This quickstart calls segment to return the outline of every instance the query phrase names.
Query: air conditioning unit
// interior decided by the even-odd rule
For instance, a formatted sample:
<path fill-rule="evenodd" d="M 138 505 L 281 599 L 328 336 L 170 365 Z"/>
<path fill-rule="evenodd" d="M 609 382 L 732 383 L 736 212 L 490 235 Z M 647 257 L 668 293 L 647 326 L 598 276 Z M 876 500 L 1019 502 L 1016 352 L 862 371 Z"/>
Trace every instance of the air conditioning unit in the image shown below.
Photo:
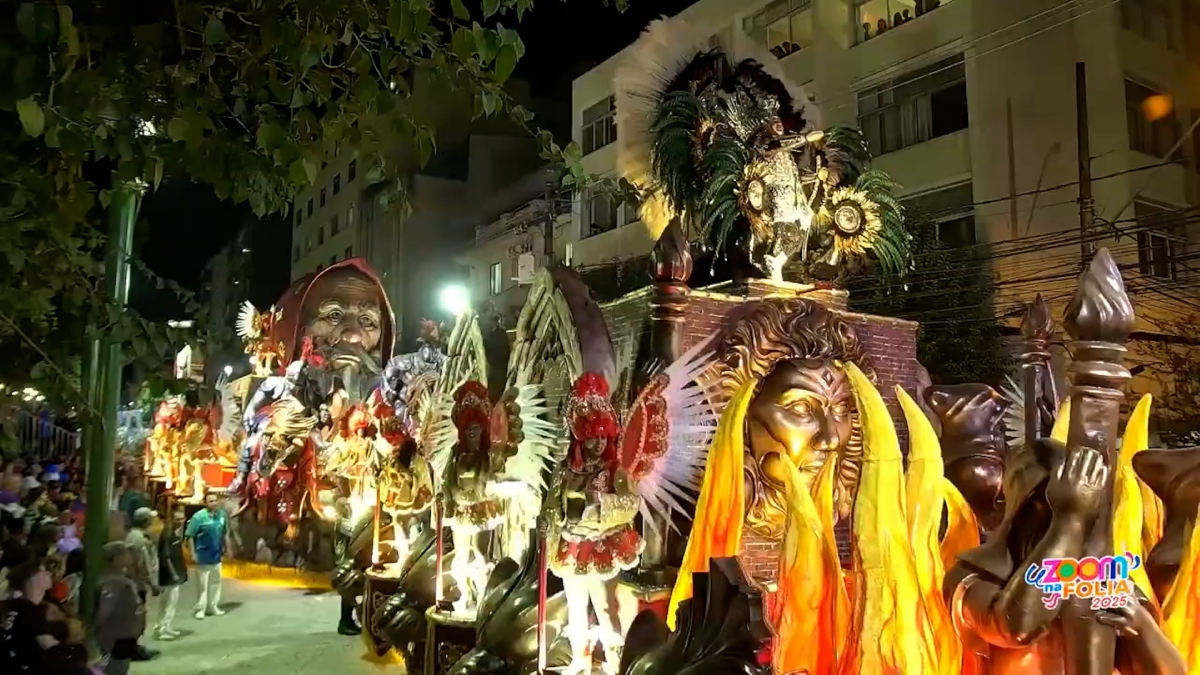
<path fill-rule="evenodd" d="M 520 254 L 517 258 L 517 273 L 514 280 L 520 285 L 532 283 L 537 267 L 537 258 L 535 254 L 528 252 Z"/>

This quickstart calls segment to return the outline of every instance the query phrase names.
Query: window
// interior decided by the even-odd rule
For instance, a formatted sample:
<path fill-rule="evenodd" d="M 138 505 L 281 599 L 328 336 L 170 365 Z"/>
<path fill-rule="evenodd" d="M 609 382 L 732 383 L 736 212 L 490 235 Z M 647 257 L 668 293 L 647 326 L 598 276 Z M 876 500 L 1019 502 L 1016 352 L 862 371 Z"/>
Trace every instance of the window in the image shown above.
<path fill-rule="evenodd" d="M 325 188 L 321 188 L 320 193 L 320 206 L 323 207 L 326 205 L 327 199 L 327 192 Z"/>
<path fill-rule="evenodd" d="M 351 160 L 348 166 L 347 181 L 348 183 L 353 182 L 356 178 L 356 174 L 357 164 L 356 160 Z"/>
<path fill-rule="evenodd" d="M 307 203 L 307 215 L 311 217 L 314 211 L 314 205 L 313 200 L 314 199 L 310 198 Z"/>
<path fill-rule="evenodd" d="M 858 98 L 859 123 L 873 154 L 878 156 L 968 128 L 967 92 L 963 56 L 959 54 L 859 93 Z"/>
<path fill-rule="evenodd" d="M 503 290 L 503 271 L 501 262 L 497 262 L 492 264 L 490 268 L 489 281 L 489 291 L 490 295 L 497 295 Z"/>
<path fill-rule="evenodd" d="M 764 45 L 778 58 L 783 58 L 813 44 L 813 13 L 811 9 L 811 0 L 776 0 L 757 13 L 743 19 L 743 31 L 754 40 Z"/>
<path fill-rule="evenodd" d="M 1177 51 L 1178 46 L 1175 36 L 1170 3 L 1166 0 L 1121 0 L 1121 17 L 1123 26 L 1147 40 L 1173 51 Z"/>
<path fill-rule="evenodd" d="M 615 100 L 613 96 L 609 96 L 604 100 L 585 110 L 582 116 L 582 129 L 581 133 L 583 152 L 586 155 L 614 142 L 616 138 L 617 131 L 615 121 Z"/>
<path fill-rule="evenodd" d="M 339 217 L 336 215 L 332 217 L 330 225 L 331 231 L 331 236 L 337 235 L 340 232 Z"/>
<path fill-rule="evenodd" d="M 305 253 L 310 252 L 314 248 L 313 243 L 313 238 L 311 233 L 306 237 L 305 244 Z"/>
<path fill-rule="evenodd" d="M 891 29 L 896 28 L 941 6 L 951 0 L 854 0 L 856 12 L 856 42 L 859 43 L 877 36 Z"/>
<path fill-rule="evenodd" d="M 1138 266 L 1141 273 L 1164 279 L 1173 280 L 1177 278 L 1177 255 L 1183 250 L 1184 240 L 1181 234 L 1181 220 L 1178 212 L 1143 202 L 1139 202 L 1134 204 L 1138 231 Z"/>
<path fill-rule="evenodd" d="M 961 216 L 936 222 L 936 233 L 938 241 L 947 248 L 968 248 L 977 244 L 974 214 L 968 214 Z"/>
<path fill-rule="evenodd" d="M 317 234 L 317 240 L 318 238 L 317 245 L 319 246 L 325 244 L 325 229 L 323 226 L 319 226 Z"/>
<path fill-rule="evenodd" d="M 1146 114 L 1153 111 L 1152 99 L 1162 96 L 1153 90 L 1130 80 L 1125 80 L 1125 91 L 1127 121 L 1131 149 L 1165 159 L 1172 148 L 1180 138 L 1181 131 L 1178 119 L 1172 111 L 1157 120 Z"/>
<path fill-rule="evenodd" d="M 349 246 L 345 248 L 344 255 L 344 259 L 349 259 L 353 258 L 353 246 Z"/>
<path fill-rule="evenodd" d="M 346 215 L 346 224 L 349 228 L 354 225 L 356 206 L 352 203 L 347 210 Z"/>
<path fill-rule="evenodd" d="M 584 233 L 584 238 L 606 232 L 617 227 L 618 210 L 611 194 L 601 192 L 594 194 L 589 194 L 588 198 L 583 202 L 582 209 Z"/>
<path fill-rule="evenodd" d="M 341 177 L 340 173 L 334 176 L 333 183 L 333 194 L 336 195 L 340 193 L 341 185 Z"/>

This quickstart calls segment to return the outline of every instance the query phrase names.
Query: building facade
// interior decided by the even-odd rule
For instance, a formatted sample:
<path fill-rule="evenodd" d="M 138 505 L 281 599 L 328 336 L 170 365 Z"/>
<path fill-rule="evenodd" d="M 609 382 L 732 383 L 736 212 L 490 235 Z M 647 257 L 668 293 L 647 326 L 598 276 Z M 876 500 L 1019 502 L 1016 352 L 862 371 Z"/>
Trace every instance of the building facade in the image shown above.
<path fill-rule="evenodd" d="M 924 214 L 943 244 L 964 249 L 964 261 L 990 273 L 995 286 L 994 313 L 1014 328 L 1024 304 L 1040 291 L 1060 318 L 1080 268 L 1082 246 L 1107 246 L 1119 260 L 1140 318 L 1132 348 L 1134 365 L 1139 363 L 1138 340 L 1160 340 L 1167 321 L 1200 311 L 1196 296 L 1196 205 L 1200 203 L 1200 136 L 1184 134 L 1200 117 L 1200 12 L 1196 0 L 785 0 L 732 3 L 725 0 L 700 0 L 678 16 L 709 35 L 713 44 L 742 55 L 755 45 L 808 93 L 810 119 L 822 126 L 845 124 L 861 127 L 875 156 L 875 165 L 901 182 L 904 203 Z M 557 244 L 561 254 L 569 245 L 574 264 L 585 268 L 648 254 L 653 240 L 632 209 L 603 196 L 581 195 Z M 577 79 L 573 86 L 573 136 L 582 149 L 585 170 L 602 177 L 619 175 L 613 79 L 629 52 L 627 48 Z M 1076 63 L 1084 64 L 1094 217 L 1081 236 L 1076 101 Z M 1156 391 L 1154 368 L 1145 367 L 1133 390 Z M 938 321 L 935 312 L 918 320 Z"/>
<path fill-rule="evenodd" d="M 206 314 L 205 324 L 210 334 L 209 341 L 203 347 L 204 376 L 211 381 L 220 376 L 229 365 L 236 376 L 243 374 L 249 366 L 235 331 L 239 309 L 247 300 L 263 311 L 278 300 L 288 287 L 290 266 L 287 258 L 289 226 L 282 218 L 248 219 L 232 240 L 207 262 L 203 273 L 201 298 Z"/>

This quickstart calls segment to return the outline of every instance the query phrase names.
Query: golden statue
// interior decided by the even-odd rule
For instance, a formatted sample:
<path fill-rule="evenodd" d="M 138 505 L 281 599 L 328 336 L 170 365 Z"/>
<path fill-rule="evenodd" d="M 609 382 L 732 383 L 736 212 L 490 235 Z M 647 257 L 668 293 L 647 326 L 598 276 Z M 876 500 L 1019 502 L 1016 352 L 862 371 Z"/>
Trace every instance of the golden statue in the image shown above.
<path fill-rule="evenodd" d="M 273 374 L 275 370 L 282 362 L 286 355 L 284 343 L 271 339 L 275 324 L 282 319 L 282 311 L 272 306 L 265 312 L 260 312 L 247 300 L 239 311 L 236 328 L 238 336 L 246 343 L 245 351 L 250 357 L 255 377 L 267 377 Z"/>
<path fill-rule="evenodd" d="M 873 373 L 852 327 L 838 315 L 813 302 L 801 299 L 765 300 L 734 326 L 718 348 L 717 380 L 729 399 L 745 382 L 758 382 L 746 416 L 746 453 L 752 460 L 745 463 L 747 490 L 747 526 L 759 535 L 778 540 L 784 533 L 787 477 L 785 457 L 800 469 L 805 487 L 810 487 L 825 464 L 832 460 L 837 466 L 834 494 L 838 518 L 849 517 L 857 487 L 862 457 L 862 435 L 852 393 L 842 364 L 854 362 L 873 379 Z"/>

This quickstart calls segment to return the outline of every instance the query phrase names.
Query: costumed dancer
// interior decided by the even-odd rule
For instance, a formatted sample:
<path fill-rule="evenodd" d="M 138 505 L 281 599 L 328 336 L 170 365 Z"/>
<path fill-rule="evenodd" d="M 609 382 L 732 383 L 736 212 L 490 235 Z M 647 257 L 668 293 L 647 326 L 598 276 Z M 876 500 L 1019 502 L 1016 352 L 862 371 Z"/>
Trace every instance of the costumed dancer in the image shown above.
<path fill-rule="evenodd" d="M 490 564 L 478 547 L 478 535 L 496 529 L 504 520 L 501 500 L 489 490 L 489 485 L 503 468 L 504 456 L 493 453 L 491 433 L 492 409 L 487 388 L 478 381 L 469 381 L 462 384 L 455 393 L 451 418 L 457 431 L 457 439 L 451 460 L 444 473 L 442 499 L 443 524 L 451 529 L 455 555 L 450 571 L 462 595 L 455 604 L 455 612 L 465 612 L 474 607 L 486 584 Z"/>
<path fill-rule="evenodd" d="M 559 488 L 549 502 L 550 513 L 548 538 L 550 570 L 563 579 L 568 608 L 567 636 L 572 648 L 571 673 L 590 673 L 592 668 L 589 652 L 595 638 L 605 648 L 605 672 L 615 673 L 623 638 L 617 614 L 616 578 L 619 573 L 637 567 L 645 543 L 633 526 L 640 500 L 632 487 L 628 472 L 619 462 L 618 443 L 620 431 L 617 415 L 610 402 L 607 382 L 597 373 L 585 373 L 575 384 L 568 405 L 566 418 L 571 438 L 567 462 Z M 590 626 L 589 608 L 594 609 L 599 624 L 593 631 Z"/>
<path fill-rule="evenodd" d="M 674 517 L 688 519 L 698 489 L 716 419 L 704 389 L 696 385 L 697 378 L 709 367 L 709 341 L 692 348 L 676 362 L 650 380 L 636 399 L 623 426 L 609 398 L 609 383 L 598 373 L 585 373 L 574 385 L 565 413 L 571 440 L 564 470 L 548 502 L 547 565 L 563 581 L 568 605 L 568 624 L 565 630 L 572 647 L 571 673 L 591 673 L 590 647 L 595 640 L 604 647 L 604 671 L 617 673 L 624 639 L 617 612 L 616 576 L 637 566 L 645 542 L 632 525 L 639 512 L 650 528 L 661 522 L 676 528 Z M 591 628 L 588 609 L 595 610 L 599 626 Z"/>

